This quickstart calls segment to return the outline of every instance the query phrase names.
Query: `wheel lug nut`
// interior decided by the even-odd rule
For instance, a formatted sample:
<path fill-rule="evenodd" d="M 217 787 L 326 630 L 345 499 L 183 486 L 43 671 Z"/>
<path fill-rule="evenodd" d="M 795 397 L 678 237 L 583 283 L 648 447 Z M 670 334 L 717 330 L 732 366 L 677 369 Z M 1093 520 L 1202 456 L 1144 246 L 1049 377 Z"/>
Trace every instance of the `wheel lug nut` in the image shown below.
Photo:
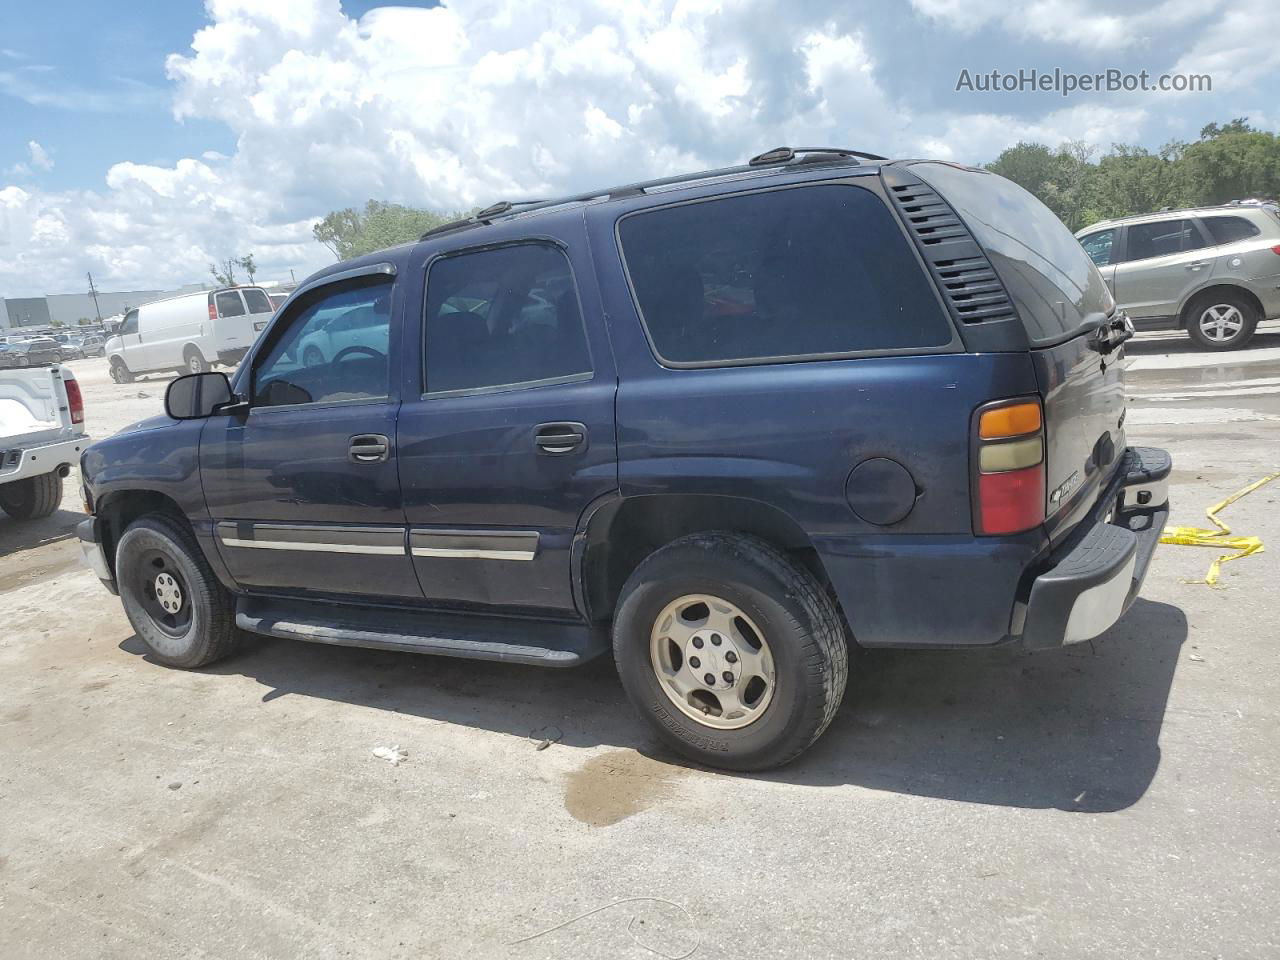
<path fill-rule="evenodd" d="M 691 667 L 695 669 L 700 668 L 700 660 L 696 657 L 692 657 L 689 662 Z"/>
<path fill-rule="evenodd" d="M 722 637 L 718 634 L 712 634 L 711 641 L 714 646 L 719 646 L 722 642 Z"/>
<path fill-rule="evenodd" d="M 715 678 L 713 674 L 707 673 L 704 678 L 708 686 L 713 686 L 715 682 Z"/>
<path fill-rule="evenodd" d="M 725 660 L 730 663 L 735 663 L 739 660 L 737 654 L 733 651 L 729 651 L 725 653 Z"/>
<path fill-rule="evenodd" d="M 700 649 L 704 646 L 704 640 L 700 637 L 694 637 L 693 642 L 693 647 Z"/>
<path fill-rule="evenodd" d="M 726 684 L 732 684 L 734 679 L 733 675 L 730 671 L 725 671 L 722 675 L 723 679 Z"/>

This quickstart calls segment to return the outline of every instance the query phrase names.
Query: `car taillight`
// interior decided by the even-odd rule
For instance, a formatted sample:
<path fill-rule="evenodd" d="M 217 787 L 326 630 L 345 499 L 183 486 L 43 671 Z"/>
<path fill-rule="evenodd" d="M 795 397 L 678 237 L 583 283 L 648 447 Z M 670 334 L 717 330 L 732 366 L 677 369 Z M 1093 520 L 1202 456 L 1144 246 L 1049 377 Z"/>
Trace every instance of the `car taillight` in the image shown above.
<path fill-rule="evenodd" d="M 988 406 L 979 411 L 976 433 L 974 439 L 977 468 L 974 513 L 975 531 L 981 535 L 1014 534 L 1033 528 L 1044 522 L 1045 484 L 1043 416 L 1040 400 L 1011 400 Z"/>
<path fill-rule="evenodd" d="M 1274 254 L 1280 255 L 1280 244 L 1279 244 L 1272 247 L 1271 250 Z"/>
<path fill-rule="evenodd" d="M 216 307 L 214 302 L 211 299 L 208 304 L 208 320 L 213 321 L 218 319 Z"/>
<path fill-rule="evenodd" d="M 70 419 L 73 424 L 83 423 L 85 419 L 83 397 L 77 380 L 68 378 L 64 382 L 69 404 Z"/>

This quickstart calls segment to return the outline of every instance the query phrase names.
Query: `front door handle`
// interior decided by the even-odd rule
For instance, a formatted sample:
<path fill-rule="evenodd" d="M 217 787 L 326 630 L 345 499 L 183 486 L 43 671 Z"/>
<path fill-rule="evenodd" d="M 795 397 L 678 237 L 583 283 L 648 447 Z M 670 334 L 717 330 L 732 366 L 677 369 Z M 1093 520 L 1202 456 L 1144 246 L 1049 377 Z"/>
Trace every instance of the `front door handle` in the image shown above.
<path fill-rule="evenodd" d="M 534 443 L 540 453 L 555 456 L 564 455 L 585 450 L 587 446 L 588 432 L 584 424 L 577 422 L 553 422 L 538 425 L 535 429 Z"/>
<path fill-rule="evenodd" d="M 1185 266 L 1185 269 L 1193 271 L 1197 271 L 1207 265 L 1204 261 L 1200 261 L 1190 263 Z"/>
<path fill-rule="evenodd" d="M 388 461 L 390 455 L 391 445 L 387 436 L 379 434 L 354 435 L 350 440 L 349 451 L 349 461 L 356 463 L 375 463 Z"/>

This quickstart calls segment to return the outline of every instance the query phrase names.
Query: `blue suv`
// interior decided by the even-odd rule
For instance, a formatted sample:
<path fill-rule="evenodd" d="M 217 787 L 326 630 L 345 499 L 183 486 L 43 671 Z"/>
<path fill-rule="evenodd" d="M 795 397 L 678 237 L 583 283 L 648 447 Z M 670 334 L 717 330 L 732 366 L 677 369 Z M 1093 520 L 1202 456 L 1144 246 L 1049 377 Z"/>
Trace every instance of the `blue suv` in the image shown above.
<path fill-rule="evenodd" d="M 544 666 L 574 666 L 611 650 L 628 696 L 666 743 L 703 764 L 757 770 L 789 762 L 819 737 L 842 701 L 851 647 L 1057 647 L 1095 637 L 1121 617 L 1138 592 L 1167 514 L 1168 454 L 1126 446 L 1122 343 L 1133 333 L 1091 260 L 1054 214 L 1016 185 L 984 171 L 944 162 L 887 160 L 849 150 L 777 148 L 745 165 L 529 204 L 501 203 L 402 246 L 329 267 L 310 278 L 283 304 L 233 377 L 207 372 L 172 381 L 165 413 L 91 446 L 81 461 L 89 517 L 79 529 L 86 560 L 122 603 L 155 661 L 198 668 L 230 652 L 245 633 Z"/>

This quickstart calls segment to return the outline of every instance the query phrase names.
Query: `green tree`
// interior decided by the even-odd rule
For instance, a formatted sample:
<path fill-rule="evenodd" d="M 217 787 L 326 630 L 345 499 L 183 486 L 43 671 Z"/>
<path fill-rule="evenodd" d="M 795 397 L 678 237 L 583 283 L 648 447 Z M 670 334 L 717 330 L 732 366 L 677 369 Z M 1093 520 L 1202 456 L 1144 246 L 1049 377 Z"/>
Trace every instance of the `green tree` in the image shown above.
<path fill-rule="evenodd" d="M 1110 153 L 1100 159 L 1093 181 L 1088 221 L 1153 212 L 1168 207 L 1188 206 L 1192 201 L 1185 167 L 1182 162 L 1183 144 L 1174 141 L 1155 154 L 1141 147 L 1120 144 L 1114 145 Z"/>
<path fill-rule="evenodd" d="M 1280 196 L 1280 136 L 1247 126 L 1247 118 L 1238 118 L 1225 125 L 1209 124 L 1201 132 L 1201 140 L 1187 146 L 1182 159 L 1186 170 L 1191 202 L 1198 204 L 1213 204 L 1254 197 L 1275 199 Z"/>
<path fill-rule="evenodd" d="M 244 269 L 248 277 L 248 283 L 253 284 L 257 268 L 253 253 L 249 253 L 235 261 L 237 265 Z"/>
<path fill-rule="evenodd" d="M 1092 175 L 1095 169 L 1090 160 L 1096 148 L 1082 141 L 1068 141 L 1054 151 L 1044 144 L 1021 142 L 1003 151 L 986 169 L 1012 180 L 1044 202 L 1072 231 L 1084 225 L 1090 193 Z"/>
<path fill-rule="evenodd" d="M 339 260 L 346 259 L 407 242 L 415 241 L 428 230 L 462 217 L 460 213 L 442 213 L 381 201 L 369 200 L 361 212 L 349 207 L 331 212 L 313 226 L 313 235 L 317 241 L 329 248 Z"/>
<path fill-rule="evenodd" d="M 217 263 L 208 265 L 211 274 L 219 286 L 234 286 L 236 282 L 234 271 L 239 262 L 236 258 L 227 258 Z"/>

